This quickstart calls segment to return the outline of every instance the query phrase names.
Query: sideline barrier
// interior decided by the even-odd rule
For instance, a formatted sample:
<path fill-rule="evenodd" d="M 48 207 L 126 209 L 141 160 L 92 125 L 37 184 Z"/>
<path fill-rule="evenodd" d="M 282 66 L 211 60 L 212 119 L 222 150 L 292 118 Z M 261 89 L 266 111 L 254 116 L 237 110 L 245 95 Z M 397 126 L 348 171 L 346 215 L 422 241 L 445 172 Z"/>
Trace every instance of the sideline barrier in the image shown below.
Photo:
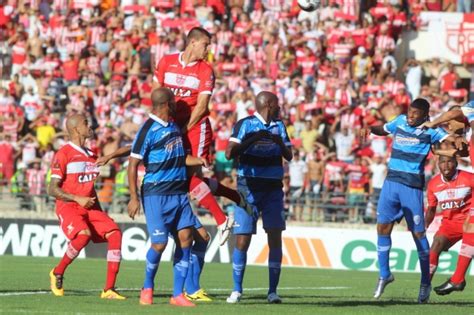
<path fill-rule="evenodd" d="M 360 270 L 373 271 L 377 270 L 376 233 L 374 229 L 368 230 L 321 228 L 315 227 L 300 227 L 290 226 L 283 234 L 283 266 L 297 267 Z M 0 255 L 30 256 L 43 257 L 52 256 L 61 258 L 66 249 L 67 242 L 56 221 L 1 219 L 0 224 Z M 419 271 L 417 252 L 410 233 L 394 231 L 392 239 L 391 265 L 393 272 L 412 272 Z M 119 223 L 123 233 L 122 255 L 124 260 L 144 260 L 149 244 L 145 224 Z M 257 235 L 253 237 L 248 254 L 248 264 L 253 265 L 266 265 L 267 261 L 268 251 L 266 244 L 266 236 L 261 226 L 259 226 Z M 225 246 L 219 246 L 217 238 L 213 237 L 205 258 L 207 262 L 230 263 L 232 250 L 234 242 L 232 238 Z M 451 273 L 455 271 L 460 243 L 458 243 L 448 252 L 442 254 L 439 261 L 438 273 Z M 79 257 L 106 257 L 106 244 L 89 244 Z M 170 238 L 169 245 L 162 257 L 162 261 L 171 261 L 174 242 Z M 215 226 L 205 226 L 214 237 L 216 233 Z M 428 232 L 428 237 L 431 243 L 433 234 Z M 474 275 L 474 268 L 470 269 L 469 275 Z"/>

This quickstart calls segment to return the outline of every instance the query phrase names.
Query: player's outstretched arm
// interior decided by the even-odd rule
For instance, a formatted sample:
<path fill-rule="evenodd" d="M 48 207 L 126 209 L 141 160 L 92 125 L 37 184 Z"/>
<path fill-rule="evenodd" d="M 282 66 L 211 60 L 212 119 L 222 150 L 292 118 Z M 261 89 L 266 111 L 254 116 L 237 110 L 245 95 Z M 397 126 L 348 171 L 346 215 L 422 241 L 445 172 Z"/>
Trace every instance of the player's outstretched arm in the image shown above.
<path fill-rule="evenodd" d="M 97 159 L 96 164 L 98 166 L 106 165 L 109 161 L 115 158 L 125 157 L 130 155 L 131 149 L 131 145 L 128 145 L 118 149 L 114 152 L 110 154 L 101 157 Z"/>
<path fill-rule="evenodd" d="M 428 121 L 424 123 L 420 126 L 430 128 L 435 128 L 442 124 L 454 119 L 458 120 L 463 118 L 464 116 L 462 110 L 458 109 L 454 109 L 444 113 L 440 116 L 432 121 Z"/>
<path fill-rule="evenodd" d="M 425 214 L 425 227 L 426 229 L 430 226 L 434 219 L 436 211 L 436 205 L 435 207 L 431 207 L 429 206 Z"/>
<path fill-rule="evenodd" d="M 49 195 L 53 197 L 64 201 L 75 202 L 86 209 L 92 207 L 96 201 L 96 197 L 89 197 L 79 196 L 67 193 L 62 190 L 59 186 L 61 180 L 57 178 L 51 178 L 51 181 L 49 185 L 48 190 Z"/>
<path fill-rule="evenodd" d="M 140 210 L 140 202 L 138 194 L 137 184 L 138 172 L 138 166 L 141 160 L 130 156 L 129 161 L 128 172 L 128 176 L 130 196 L 130 200 L 128 204 L 128 211 L 129 215 L 133 220 Z"/>

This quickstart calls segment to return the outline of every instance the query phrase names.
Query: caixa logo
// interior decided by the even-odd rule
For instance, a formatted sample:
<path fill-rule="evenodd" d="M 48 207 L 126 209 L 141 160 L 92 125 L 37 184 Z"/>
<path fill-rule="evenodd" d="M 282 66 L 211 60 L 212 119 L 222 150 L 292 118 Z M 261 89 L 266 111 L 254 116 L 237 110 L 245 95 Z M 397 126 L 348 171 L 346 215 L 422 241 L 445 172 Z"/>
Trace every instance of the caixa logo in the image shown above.
<path fill-rule="evenodd" d="M 346 244 L 343 249 L 341 255 L 341 261 L 344 267 L 355 270 L 377 270 L 379 267 L 377 261 L 377 249 L 376 244 L 367 240 L 355 240 Z M 392 246 L 390 254 L 390 267 L 392 271 L 415 271 L 419 270 L 419 265 L 418 254 L 416 250 L 408 250 Z M 454 272 L 457 263 L 458 253 L 454 251 L 442 252 L 439 259 L 438 272 Z"/>

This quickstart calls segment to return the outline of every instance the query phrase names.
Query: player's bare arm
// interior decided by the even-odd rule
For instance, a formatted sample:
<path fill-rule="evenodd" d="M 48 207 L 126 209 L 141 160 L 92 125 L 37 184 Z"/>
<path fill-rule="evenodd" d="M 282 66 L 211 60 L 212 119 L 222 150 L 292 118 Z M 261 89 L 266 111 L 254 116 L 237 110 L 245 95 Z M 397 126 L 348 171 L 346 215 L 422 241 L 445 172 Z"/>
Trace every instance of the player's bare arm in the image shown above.
<path fill-rule="evenodd" d="M 130 200 L 128 204 L 128 211 L 130 218 L 134 219 L 136 215 L 140 213 L 140 202 L 138 194 L 137 186 L 138 170 L 138 166 L 141 160 L 130 156 L 129 160 L 128 173 Z"/>
<path fill-rule="evenodd" d="M 268 131 L 264 130 L 260 130 L 240 143 L 238 143 L 230 141 L 226 149 L 226 158 L 229 160 L 234 158 L 241 154 L 243 152 L 251 145 L 255 142 L 265 137 L 270 137 L 271 135 Z"/>
<path fill-rule="evenodd" d="M 185 164 L 188 166 L 200 166 L 209 167 L 207 160 L 200 157 L 195 157 L 187 154 Z"/>
<path fill-rule="evenodd" d="M 59 186 L 61 180 L 57 178 L 52 178 L 49 186 L 48 191 L 49 195 L 57 199 L 70 202 L 74 202 L 78 203 L 81 207 L 88 208 L 92 207 L 96 202 L 96 197 L 89 197 L 79 196 L 67 193 L 62 190 Z"/>
<path fill-rule="evenodd" d="M 200 94 L 198 97 L 197 104 L 195 108 L 194 108 L 192 112 L 189 120 L 186 126 L 186 130 L 182 130 L 183 134 L 184 133 L 191 128 L 201 121 L 201 120 L 209 114 L 209 108 L 208 108 L 211 95 L 209 94 Z"/>
<path fill-rule="evenodd" d="M 442 124 L 454 119 L 456 120 L 461 119 L 463 119 L 464 116 L 461 109 L 454 109 L 444 113 L 440 116 L 432 121 L 428 121 L 424 123 L 420 126 L 428 128 L 433 128 L 437 127 Z"/>
<path fill-rule="evenodd" d="M 436 207 L 434 207 L 428 206 L 427 210 L 425 214 L 425 228 L 427 229 L 433 221 L 435 216 L 436 211 Z"/>
<path fill-rule="evenodd" d="M 96 164 L 98 166 L 106 165 L 109 161 L 116 158 L 125 157 L 129 156 L 131 151 L 131 145 L 128 145 L 123 147 L 108 155 L 103 156 L 97 159 Z"/>

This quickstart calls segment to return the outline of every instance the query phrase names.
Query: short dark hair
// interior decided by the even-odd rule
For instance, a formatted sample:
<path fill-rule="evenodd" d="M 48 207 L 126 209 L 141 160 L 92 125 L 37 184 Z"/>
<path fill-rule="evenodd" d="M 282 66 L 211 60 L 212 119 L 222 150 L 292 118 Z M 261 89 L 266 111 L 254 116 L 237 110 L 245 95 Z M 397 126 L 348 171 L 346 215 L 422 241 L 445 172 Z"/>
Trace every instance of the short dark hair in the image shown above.
<path fill-rule="evenodd" d="M 211 39 L 212 36 L 208 31 L 201 27 L 195 27 L 191 29 L 186 38 L 186 44 L 190 44 L 189 43 L 192 39 L 196 39 L 196 40 L 200 39 L 204 37 Z"/>
<path fill-rule="evenodd" d="M 421 98 L 416 98 L 411 104 L 412 108 L 413 107 L 421 110 L 427 114 L 429 113 L 430 106 L 429 102 L 425 99 Z"/>

